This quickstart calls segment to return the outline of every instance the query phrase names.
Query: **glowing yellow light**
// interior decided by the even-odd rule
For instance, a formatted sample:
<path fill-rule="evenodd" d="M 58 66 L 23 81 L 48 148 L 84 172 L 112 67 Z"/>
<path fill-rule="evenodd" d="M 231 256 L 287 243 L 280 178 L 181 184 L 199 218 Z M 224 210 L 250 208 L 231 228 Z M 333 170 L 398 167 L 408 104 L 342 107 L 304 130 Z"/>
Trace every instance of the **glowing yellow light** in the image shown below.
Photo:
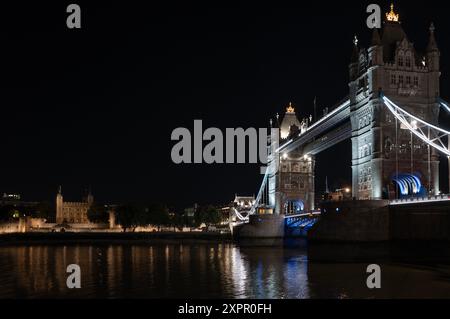
<path fill-rule="evenodd" d="M 350 191 L 349 187 L 348 189 L 347 187 L 345 190 L 346 193 L 349 193 Z"/>
<path fill-rule="evenodd" d="M 396 14 L 394 11 L 394 5 L 392 2 L 391 7 L 391 11 L 388 13 L 386 13 L 386 17 L 388 21 L 398 22 L 399 20 L 399 14 Z"/>
<path fill-rule="evenodd" d="M 295 109 L 292 107 L 292 103 L 290 101 L 289 105 L 290 106 L 286 108 L 286 112 L 289 113 L 295 113 Z"/>

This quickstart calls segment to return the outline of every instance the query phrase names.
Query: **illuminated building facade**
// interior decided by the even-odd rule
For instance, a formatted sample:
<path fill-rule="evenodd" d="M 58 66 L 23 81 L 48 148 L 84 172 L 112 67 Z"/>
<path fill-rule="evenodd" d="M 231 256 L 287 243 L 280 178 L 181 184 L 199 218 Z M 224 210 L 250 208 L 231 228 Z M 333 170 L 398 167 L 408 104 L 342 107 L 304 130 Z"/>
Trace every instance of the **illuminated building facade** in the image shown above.
<path fill-rule="evenodd" d="M 430 26 L 428 45 L 424 53 L 419 53 L 407 36 L 402 27 L 399 14 L 395 13 L 393 5 L 386 16 L 382 30 L 373 29 L 371 44 L 368 49 L 360 48 L 355 36 L 352 60 L 349 66 L 352 138 L 352 156 L 353 196 L 360 200 L 377 199 L 390 199 L 406 196 L 433 194 L 439 194 L 439 161 L 436 151 L 425 143 L 412 135 L 410 131 L 400 126 L 397 120 L 381 102 L 380 93 L 405 107 L 408 112 L 431 124 L 438 124 L 439 108 L 438 99 L 440 94 L 439 85 L 440 71 L 439 58 L 440 54 L 434 35 L 434 25 Z"/>
<path fill-rule="evenodd" d="M 78 202 L 64 202 L 62 192 L 60 186 L 58 193 L 56 197 L 56 223 L 59 224 L 67 223 L 76 224 L 85 224 L 90 223 L 87 214 L 89 208 L 93 205 L 94 199 L 91 193 L 88 194 L 84 201 Z"/>
<path fill-rule="evenodd" d="M 314 180 L 315 158 L 311 155 L 303 155 L 301 148 L 287 153 L 277 154 L 276 158 L 271 159 L 277 161 L 276 165 L 270 164 L 278 169 L 270 174 L 268 180 L 269 185 L 268 190 L 269 203 L 275 207 L 275 213 L 280 214 L 295 214 L 304 211 L 309 211 L 314 209 L 315 187 Z M 296 116 L 294 108 L 290 102 L 282 121 L 279 126 L 279 136 L 271 136 L 271 142 L 272 154 L 276 153 L 275 151 L 280 144 L 284 144 L 290 139 L 307 129 L 311 119 L 303 119 L 301 123 Z"/>

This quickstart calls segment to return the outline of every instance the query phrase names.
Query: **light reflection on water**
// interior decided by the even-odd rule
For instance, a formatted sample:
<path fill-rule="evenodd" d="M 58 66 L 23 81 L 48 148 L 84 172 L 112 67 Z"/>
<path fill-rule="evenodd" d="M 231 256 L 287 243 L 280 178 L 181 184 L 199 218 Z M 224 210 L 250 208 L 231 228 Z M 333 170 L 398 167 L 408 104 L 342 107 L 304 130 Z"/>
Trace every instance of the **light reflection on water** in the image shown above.
<path fill-rule="evenodd" d="M 300 246 L 296 248 L 239 246 L 225 243 L 160 244 L 80 245 L 45 245 L 0 247 L 0 298 L 190 298 L 428 298 L 432 297 L 450 298 L 450 269 L 449 265 L 415 266 L 392 263 L 382 264 L 382 289 L 375 291 L 366 288 L 366 268 L 369 263 L 308 262 L 306 248 Z M 79 264 L 82 270 L 82 288 L 70 290 L 66 286 L 66 266 L 73 263 Z"/>

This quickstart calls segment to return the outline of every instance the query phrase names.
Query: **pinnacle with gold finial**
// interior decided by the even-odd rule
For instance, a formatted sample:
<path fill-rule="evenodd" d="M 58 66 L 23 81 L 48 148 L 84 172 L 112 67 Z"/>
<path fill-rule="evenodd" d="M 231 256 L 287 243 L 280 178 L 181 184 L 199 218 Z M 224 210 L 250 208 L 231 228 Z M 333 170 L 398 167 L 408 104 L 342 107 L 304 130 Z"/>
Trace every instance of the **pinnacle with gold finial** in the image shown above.
<path fill-rule="evenodd" d="M 295 111 L 294 107 L 293 107 L 291 102 L 290 102 L 288 107 L 286 108 L 286 112 L 289 113 L 295 113 Z"/>
<path fill-rule="evenodd" d="M 433 21 L 430 25 L 429 29 L 430 33 L 434 33 L 435 29 L 435 28 Z"/>
<path fill-rule="evenodd" d="M 357 35 L 355 34 L 354 36 L 353 43 L 356 48 L 358 45 L 359 40 L 358 39 Z"/>
<path fill-rule="evenodd" d="M 388 21 L 399 22 L 399 14 L 396 14 L 394 10 L 394 5 L 392 2 L 390 7 L 391 9 L 392 10 L 388 13 L 386 13 L 386 17 Z"/>

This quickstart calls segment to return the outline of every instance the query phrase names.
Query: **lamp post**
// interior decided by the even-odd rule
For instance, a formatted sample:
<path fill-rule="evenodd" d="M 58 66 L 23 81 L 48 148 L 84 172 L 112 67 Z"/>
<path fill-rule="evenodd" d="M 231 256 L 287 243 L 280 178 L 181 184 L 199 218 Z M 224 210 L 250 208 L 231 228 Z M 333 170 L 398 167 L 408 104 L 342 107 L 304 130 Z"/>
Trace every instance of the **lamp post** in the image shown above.
<path fill-rule="evenodd" d="M 429 144 L 427 144 L 428 160 L 428 195 L 431 195 L 432 188 L 431 183 L 431 149 Z M 428 140 L 430 140 L 430 127 L 428 127 Z"/>
<path fill-rule="evenodd" d="M 450 195 L 450 156 L 447 156 L 448 160 L 449 171 L 448 175 L 449 174 L 448 182 L 449 186 L 449 190 L 448 192 Z M 450 135 L 447 136 L 448 142 L 448 149 L 450 152 Z"/>
<path fill-rule="evenodd" d="M 410 134 L 411 138 L 411 143 L 410 141 L 411 147 L 411 174 L 412 176 L 414 172 L 413 155 L 414 149 L 413 138 L 413 134 L 411 130 Z M 417 121 L 415 120 L 414 119 L 411 123 L 411 127 L 415 130 L 417 129 Z"/>

